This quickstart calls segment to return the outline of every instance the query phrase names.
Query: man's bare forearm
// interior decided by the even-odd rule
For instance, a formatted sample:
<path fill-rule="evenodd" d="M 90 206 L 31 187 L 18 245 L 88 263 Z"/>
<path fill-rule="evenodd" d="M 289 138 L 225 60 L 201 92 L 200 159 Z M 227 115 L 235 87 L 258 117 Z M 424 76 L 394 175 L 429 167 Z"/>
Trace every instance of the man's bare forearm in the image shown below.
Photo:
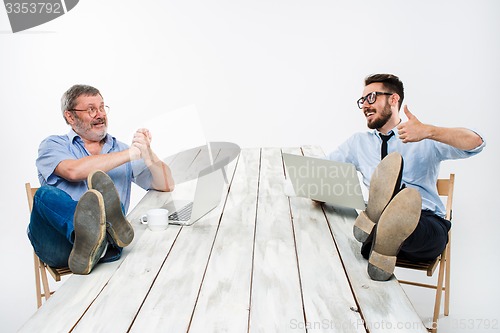
<path fill-rule="evenodd" d="M 441 142 L 462 150 L 471 150 L 480 146 L 483 142 L 482 138 L 478 134 L 471 130 L 464 128 L 450 128 L 440 127 L 429 125 L 428 138 L 430 139 Z"/>
<path fill-rule="evenodd" d="M 75 182 L 85 180 L 90 173 L 96 170 L 101 170 L 106 172 L 115 168 L 125 163 L 129 162 L 134 158 L 127 148 L 127 150 L 98 155 L 93 155 L 78 159 L 70 159 L 61 161 L 55 169 L 55 174 L 70 181 L 74 181 Z"/>
<path fill-rule="evenodd" d="M 171 171 L 167 164 L 162 161 L 150 150 L 149 157 L 145 161 L 146 164 L 150 171 L 152 175 L 152 186 L 155 190 L 168 192 L 173 191 L 175 186 Z"/>

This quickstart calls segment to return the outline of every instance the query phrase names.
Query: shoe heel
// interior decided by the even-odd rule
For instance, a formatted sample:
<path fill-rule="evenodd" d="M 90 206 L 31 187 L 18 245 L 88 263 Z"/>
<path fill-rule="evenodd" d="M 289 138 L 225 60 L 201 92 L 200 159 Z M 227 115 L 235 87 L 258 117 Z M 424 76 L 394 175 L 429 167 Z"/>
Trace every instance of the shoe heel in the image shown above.
<path fill-rule="evenodd" d="M 75 210 L 74 219 L 74 229 L 75 237 L 73 247 L 68 260 L 68 264 L 71 271 L 75 274 L 80 274 L 85 275 L 90 273 L 99 260 L 106 246 L 106 230 L 104 204 L 102 196 L 98 191 L 92 190 L 88 190 L 80 199 Z"/>
<path fill-rule="evenodd" d="M 368 267 L 368 273 L 371 279 L 378 281 L 386 281 L 390 279 L 393 274 L 396 263 L 397 257 L 395 256 L 388 256 L 380 254 L 374 251 L 372 251 L 369 258 Z"/>
<path fill-rule="evenodd" d="M 123 213 L 119 196 L 115 186 L 111 178 L 105 173 L 102 171 L 98 170 L 88 175 L 88 187 L 99 191 L 103 196 L 107 220 L 107 230 L 118 247 L 127 247 L 132 241 L 134 237 L 134 231 L 132 226 Z"/>
<path fill-rule="evenodd" d="M 375 227 L 375 223 L 370 219 L 364 211 L 362 211 L 358 216 L 356 220 L 355 221 L 353 229 L 353 233 L 356 239 L 360 242 L 365 242 L 368 238 L 372 232 L 373 228 Z"/>

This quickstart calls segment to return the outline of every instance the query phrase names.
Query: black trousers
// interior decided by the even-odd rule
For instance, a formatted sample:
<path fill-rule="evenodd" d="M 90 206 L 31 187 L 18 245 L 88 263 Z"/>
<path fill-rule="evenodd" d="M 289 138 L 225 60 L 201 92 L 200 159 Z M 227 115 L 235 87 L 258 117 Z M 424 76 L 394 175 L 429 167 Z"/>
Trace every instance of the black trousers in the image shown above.
<path fill-rule="evenodd" d="M 436 215 L 432 212 L 427 210 L 422 210 L 419 222 L 415 230 L 402 244 L 398 257 L 416 261 L 433 260 L 442 253 L 448 242 L 448 232 L 451 227 L 451 222 L 441 217 Z M 371 250 L 372 242 L 371 237 L 362 245 L 361 252 L 364 258 L 368 259 Z"/>

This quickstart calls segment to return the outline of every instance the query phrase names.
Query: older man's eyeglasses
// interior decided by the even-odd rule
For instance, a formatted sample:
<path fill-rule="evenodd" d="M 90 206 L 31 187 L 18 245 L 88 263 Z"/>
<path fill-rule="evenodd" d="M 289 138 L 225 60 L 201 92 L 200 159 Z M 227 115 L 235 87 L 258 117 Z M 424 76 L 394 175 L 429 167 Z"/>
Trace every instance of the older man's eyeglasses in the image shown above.
<path fill-rule="evenodd" d="M 362 109 L 364 104 L 365 100 L 369 103 L 367 104 L 371 104 L 375 103 L 376 100 L 378 95 L 391 95 L 394 93 L 384 92 L 380 92 L 374 91 L 361 98 L 357 100 L 357 104 L 360 109 Z"/>
<path fill-rule="evenodd" d="M 103 105 L 98 108 L 92 106 L 87 109 L 83 110 L 79 109 L 71 109 L 67 111 L 73 111 L 84 112 L 84 111 L 88 112 L 89 116 L 92 118 L 94 118 L 97 114 L 98 111 L 104 114 L 108 114 L 110 111 L 110 107 L 105 105 Z"/>

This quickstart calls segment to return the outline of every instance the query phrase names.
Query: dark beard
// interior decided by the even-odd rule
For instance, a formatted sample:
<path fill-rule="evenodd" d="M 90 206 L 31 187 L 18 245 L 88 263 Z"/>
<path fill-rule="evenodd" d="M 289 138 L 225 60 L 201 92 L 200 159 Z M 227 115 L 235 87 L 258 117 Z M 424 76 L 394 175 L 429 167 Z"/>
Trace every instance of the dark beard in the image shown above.
<path fill-rule="evenodd" d="M 379 118 L 375 120 L 370 123 L 367 123 L 368 128 L 373 129 L 378 129 L 382 127 L 388 122 L 392 115 L 392 111 L 389 105 L 385 105 L 385 106 L 381 113 Z"/>

